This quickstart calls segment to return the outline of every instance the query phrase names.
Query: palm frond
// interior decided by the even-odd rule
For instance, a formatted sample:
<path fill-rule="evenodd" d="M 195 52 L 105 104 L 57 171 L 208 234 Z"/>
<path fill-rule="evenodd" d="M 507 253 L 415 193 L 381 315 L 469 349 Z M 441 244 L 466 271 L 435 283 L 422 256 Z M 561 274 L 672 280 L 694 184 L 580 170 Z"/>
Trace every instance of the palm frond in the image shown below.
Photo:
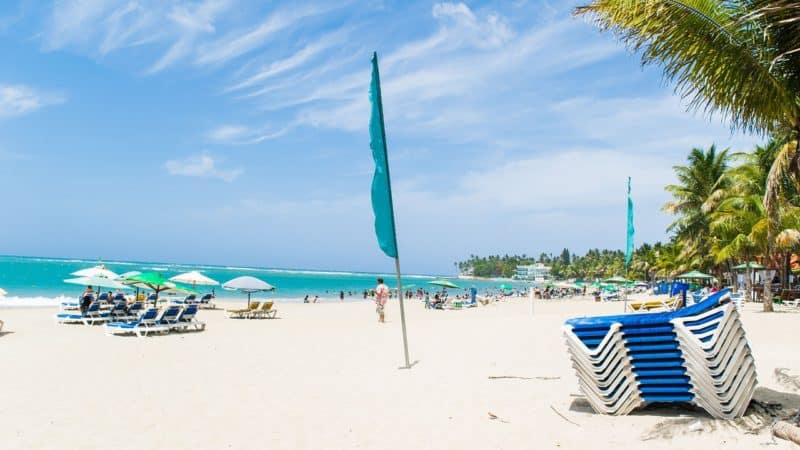
<path fill-rule="evenodd" d="M 625 45 L 634 52 L 641 52 L 643 65 L 657 65 L 663 68 L 664 76 L 668 82 L 674 82 L 676 92 L 687 101 L 690 111 L 701 111 L 710 116 L 716 114 L 729 121 L 732 127 L 758 133 L 768 133 L 783 125 L 796 123 L 800 115 L 796 97 L 784 78 L 769 69 L 776 54 L 756 17 L 747 18 L 748 11 L 738 2 L 718 0 L 595 0 L 590 4 L 576 9 L 575 14 L 591 18 L 601 29 L 613 31 Z"/>

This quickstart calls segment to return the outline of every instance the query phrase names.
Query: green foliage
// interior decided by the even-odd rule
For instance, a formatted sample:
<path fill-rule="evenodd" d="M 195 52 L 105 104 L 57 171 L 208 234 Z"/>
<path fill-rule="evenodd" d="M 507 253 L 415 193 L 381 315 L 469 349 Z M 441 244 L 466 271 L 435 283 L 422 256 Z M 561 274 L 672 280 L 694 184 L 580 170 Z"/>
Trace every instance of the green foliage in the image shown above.
<path fill-rule="evenodd" d="M 536 262 L 541 262 L 551 267 L 551 276 L 558 279 L 569 279 L 590 280 L 607 278 L 615 275 L 624 274 L 625 253 L 620 250 L 605 250 L 595 249 L 589 250 L 583 257 L 571 254 L 569 250 L 565 248 L 557 258 L 543 252 L 537 261 L 524 255 L 520 256 L 500 256 L 478 257 L 472 254 L 469 260 L 456 263 L 457 267 L 463 272 L 472 269 L 475 276 L 486 277 L 510 277 L 514 275 L 517 265 L 528 265 Z M 638 259 L 646 260 L 655 259 L 652 255 L 654 247 L 644 243 L 634 254 L 634 262 Z M 652 270 L 647 266 L 631 267 L 628 277 L 643 278 L 651 274 Z"/>

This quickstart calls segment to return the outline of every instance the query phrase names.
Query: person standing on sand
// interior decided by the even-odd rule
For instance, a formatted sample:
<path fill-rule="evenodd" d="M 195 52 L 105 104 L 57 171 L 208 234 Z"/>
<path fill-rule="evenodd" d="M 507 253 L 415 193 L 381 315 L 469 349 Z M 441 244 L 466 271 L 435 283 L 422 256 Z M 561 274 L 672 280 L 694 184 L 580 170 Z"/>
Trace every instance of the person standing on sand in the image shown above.
<path fill-rule="evenodd" d="M 384 284 L 384 280 L 381 278 L 377 279 L 378 284 L 375 290 L 375 295 L 376 311 L 379 317 L 378 320 L 379 323 L 385 323 L 385 306 L 388 300 L 390 291 L 388 287 Z"/>

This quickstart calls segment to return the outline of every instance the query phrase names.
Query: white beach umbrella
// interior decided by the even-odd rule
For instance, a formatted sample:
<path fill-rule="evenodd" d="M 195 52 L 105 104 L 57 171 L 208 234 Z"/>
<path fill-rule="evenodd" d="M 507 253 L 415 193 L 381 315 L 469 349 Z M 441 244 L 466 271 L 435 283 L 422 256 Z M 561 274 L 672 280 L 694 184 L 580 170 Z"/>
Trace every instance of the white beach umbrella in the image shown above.
<path fill-rule="evenodd" d="M 64 280 L 65 283 L 87 286 L 92 286 L 119 289 L 130 289 L 130 286 L 124 284 L 118 281 L 104 277 L 96 276 L 92 277 L 82 277 Z"/>
<path fill-rule="evenodd" d="M 241 292 L 247 293 L 248 297 L 248 308 L 250 304 L 251 293 L 262 292 L 275 290 L 275 287 L 257 278 L 249 276 L 243 276 L 227 281 L 221 287 L 226 290 L 235 290 Z"/>
<path fill-rule="evenodd" d="M 79 277 L 99 277 L 111 279 L 115 279 L 120 276 L 114 272 L 109 270 L 103 265 L 99 265 L 94 267 L 83 269 L 70 274 Z"/>
<path fill-rule="evenodd" d="M 204 275 L 197 271 L 191 271 L 189 272 L 183 273 L 170 278 L 170 281 L 187 284 L 194 286 L 200 285 L 211 286 L 216 286 L 220 284 L 218 282 Z"/>

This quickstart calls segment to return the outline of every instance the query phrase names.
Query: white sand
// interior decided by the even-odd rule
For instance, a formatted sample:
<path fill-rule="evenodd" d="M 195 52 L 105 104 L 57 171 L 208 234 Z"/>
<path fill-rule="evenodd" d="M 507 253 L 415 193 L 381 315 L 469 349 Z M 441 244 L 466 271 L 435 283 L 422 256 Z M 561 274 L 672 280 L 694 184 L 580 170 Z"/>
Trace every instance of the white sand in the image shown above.
<path fill-rule="evenodd" d="M 416 301 L 407 308 L 411 357 L 420 362 L 411 370 L 400 370 L 402 351 L 397 304 L 388 305 L 388 324 L 377 325 L 372 303 L 277 304 L 280 320 L 251 321 L 226 319 L 221 311 L 202 311 L 198 317 L 208 323 L 207 331 L 146 338 L 104 336 L 102 327 L 55 325 L 52 319 L 55 309 L 0 309 L 5 328 L 0 340 L 0 449 L 226 449 L 287 448 L 316 449 L 404 449 L 651 448 L 662 449 L 760 448 L 773 440 L 758 413 L 736 422 L 715 421 L 701 412 L 675 407 L 648 409 L 623 418 L 595 415 L 580 399 L 560 331 L 564 319 L 577 315 L 620 312 L 622 304 L 598 304 L 585 300 L 537 301 L 535 315 L 530 317 L 527 300 L 517 299 L 464 311 L 427 311 Z M 756 359 L 761 387 L 756 397 L 764 401 L 781 399 L 785 410 L 800 407 L 794 379 L 774 376 L 775 368 L 788 368 L 790 376 L 800 374 L 797 332 L 800 313 L 760 314 L 757 305 L 748 305 L 744 322 Z M 559 379 L 488 379 L 492 376 L 555 377 Z M 779 440 L 768 448 L 794 448 L 793 444 Z M 699 420 L 704 431 L 689 431 L 690 424 Z M 551 406 L 577 425 L 568 422 L 552 411 Z"/>

